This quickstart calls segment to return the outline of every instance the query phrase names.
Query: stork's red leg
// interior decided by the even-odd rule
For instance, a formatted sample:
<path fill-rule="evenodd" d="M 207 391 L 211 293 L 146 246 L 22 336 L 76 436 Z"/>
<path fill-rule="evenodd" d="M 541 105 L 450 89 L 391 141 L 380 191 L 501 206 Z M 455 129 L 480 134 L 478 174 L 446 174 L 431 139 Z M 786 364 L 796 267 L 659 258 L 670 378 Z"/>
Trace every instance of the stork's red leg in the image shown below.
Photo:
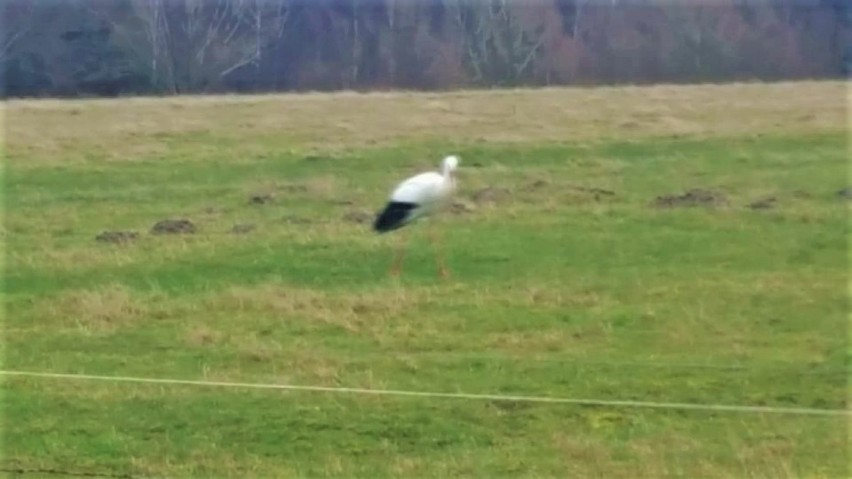
<path fill-rule="evenodd" d="M 446 266 L 446 262 L 441 247 L 441 240 L 440 236 L 430 224 L 429 232 L 433 245 L 439 276 L 443 278 L 448 278 L 450 275 L 449 271 Z"/>
<path fill-rule="evenodd" d="M 403 230 L 400 234 L 400 241 L 395 257 L 394 261 L 389 272 L 391 276 L 398 277 L 401 272 L 404 258 L 406 245 L 408 237 L 408 233 Z"/>

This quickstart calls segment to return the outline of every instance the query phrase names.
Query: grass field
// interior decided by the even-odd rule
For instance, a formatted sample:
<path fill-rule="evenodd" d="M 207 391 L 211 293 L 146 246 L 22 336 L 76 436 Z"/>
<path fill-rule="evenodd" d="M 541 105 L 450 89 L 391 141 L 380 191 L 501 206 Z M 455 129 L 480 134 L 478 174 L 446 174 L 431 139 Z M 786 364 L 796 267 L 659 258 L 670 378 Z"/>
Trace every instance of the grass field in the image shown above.
<path fill-rule="evenodd" d="M 841 81 L 777 84 L 671 86 L 413 94 L 331 94 L 68 101 L 13 101 L 4 103 L 4 284 L 3 370 L 598 399 L 846 409 L 848 388 L 848 199 L 837 192 L 848 186 L 847 85 Z M 3 471 L 170 477 L 357 477 L 848 478 L 848 417 L 676 410 L 106 382 L 4 376 L 3 383 Z M 368 227 L 396 180 L 438 163 L 449 152 L 461 156 L 459 203 L 431 226 L 442 231 L 452 278 L 437 279 L 424 223 L 413 227 L 406 269 L 398 281 L 386 275 L 399 235 L 376 236 Z M 163 219 L 189 219 L 196 233 L 151 234 L 152 225 Z M 104 231 L 135 231 L 138 236 L 117 244 L 95 240 Z"/>

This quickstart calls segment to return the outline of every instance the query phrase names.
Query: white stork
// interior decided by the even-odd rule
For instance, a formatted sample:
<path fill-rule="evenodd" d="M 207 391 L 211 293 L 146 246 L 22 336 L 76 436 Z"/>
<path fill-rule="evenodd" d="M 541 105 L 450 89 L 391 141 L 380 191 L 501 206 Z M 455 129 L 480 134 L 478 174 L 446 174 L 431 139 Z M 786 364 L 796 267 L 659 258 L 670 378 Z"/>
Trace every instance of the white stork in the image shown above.
<path fill-rule="evenodd" d="M 375 231 L 382 233 L 389 232 L 403 227 L 422 217 L 431 215 L 441 208 L 446 207 L 456 188 L 454 173 L 460 163 L 457 156 L 452 155 L 444 158 L 442 164 L 441 172 L 425 172 L 409 178 L 405 180 L 394 189 L 386 206 L 377 216 L 374 225 Z M 432 240 L 436 255 L 439 275 L 446 278 L 449 274 L 442 256 L 439 251 L 438 238 L 432 233 Z M 391 275 L 398 276 L 401 270 L 405 249 L 405 237 L 403 237 L 398 253 L 390 271 Z"/>

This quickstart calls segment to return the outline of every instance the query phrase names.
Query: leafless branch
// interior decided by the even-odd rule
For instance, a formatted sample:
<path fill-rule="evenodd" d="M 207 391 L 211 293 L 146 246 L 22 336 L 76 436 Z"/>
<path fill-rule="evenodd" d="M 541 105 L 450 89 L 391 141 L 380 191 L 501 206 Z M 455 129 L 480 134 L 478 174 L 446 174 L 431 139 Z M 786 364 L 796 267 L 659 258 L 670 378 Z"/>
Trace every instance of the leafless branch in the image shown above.
<path fill-rule="evenodd" d="M 6 39 L 0 47 L 0 61 L 4 60 L 8 54 L 8 53 L 17 42 L 32 30 L 32 27 L 28 26 L 16 32 Z"/>

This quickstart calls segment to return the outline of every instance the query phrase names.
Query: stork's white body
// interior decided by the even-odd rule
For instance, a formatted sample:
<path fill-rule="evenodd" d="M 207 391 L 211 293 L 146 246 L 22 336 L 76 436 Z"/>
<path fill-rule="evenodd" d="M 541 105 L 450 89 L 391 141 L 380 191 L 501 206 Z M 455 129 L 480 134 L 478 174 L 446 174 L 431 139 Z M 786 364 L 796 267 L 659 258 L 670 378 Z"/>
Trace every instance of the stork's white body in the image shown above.
<path fill-rule="evenodd" d="M 391 202 L 410 203 L 418 205 L 411 211 L 407 223 L 419 217 L 430 215 L 447 203 L 455 188 L 453 178 L 434 172 L 425 172 L 409 178 L 398 185 L 389 197 Z"/>
<path fill-rule="evenodd" d="M 453 174 L 458 165 L 458 158 L 454 156 L 448 156 L 443 160 L 441 172 L 428 172 L 419 174 L 405 180 L 394 189 L 385 208 L 376 219 L 375 229 L 380 232 L 385 232 L 397 229 L 421 217 L 429 215 L 447 204 L 455 190 L 455 180 Z"/>

